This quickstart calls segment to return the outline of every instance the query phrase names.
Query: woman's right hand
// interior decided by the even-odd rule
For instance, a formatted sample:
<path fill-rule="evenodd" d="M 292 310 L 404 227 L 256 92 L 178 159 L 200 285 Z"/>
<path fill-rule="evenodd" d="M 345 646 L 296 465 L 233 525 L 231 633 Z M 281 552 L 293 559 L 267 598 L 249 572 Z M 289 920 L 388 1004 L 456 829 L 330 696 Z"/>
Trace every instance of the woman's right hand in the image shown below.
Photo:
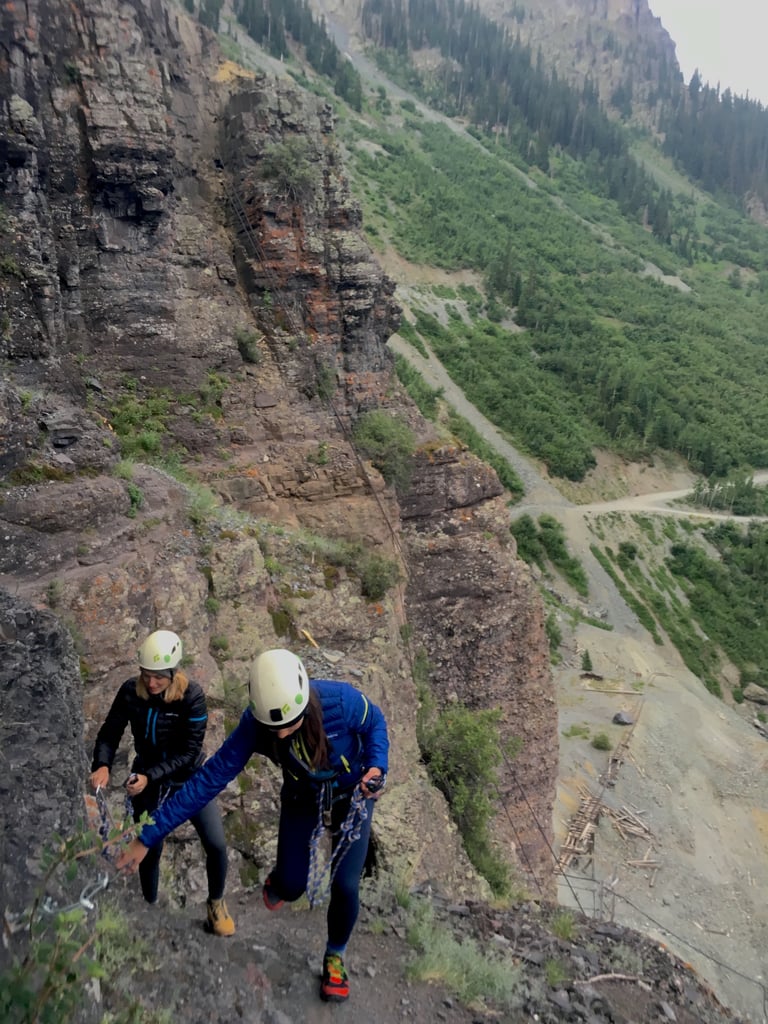
<path fill-rule="evenodd" d="M 116 869 L 133 875 L 148 852 L 148 847 L 143 844 L 139 839 L 134 839 L 118 856 L 115 862 Z"/>
<path fill-rule="evenodd" d="M 146 789 L 148 782 L 148 778 L 145 774 L 132 773 L 129 777 L 126 783 L 126 790 L 128 795 L 133 798 L 138 795 Z"/>
<path fill-rule="evenodd" d="M 110 775 L 109 767 L 103 765 L 98 768 L 92 773 L 90 778 L 91 784 L 94 790 L 107 787 Z"/>

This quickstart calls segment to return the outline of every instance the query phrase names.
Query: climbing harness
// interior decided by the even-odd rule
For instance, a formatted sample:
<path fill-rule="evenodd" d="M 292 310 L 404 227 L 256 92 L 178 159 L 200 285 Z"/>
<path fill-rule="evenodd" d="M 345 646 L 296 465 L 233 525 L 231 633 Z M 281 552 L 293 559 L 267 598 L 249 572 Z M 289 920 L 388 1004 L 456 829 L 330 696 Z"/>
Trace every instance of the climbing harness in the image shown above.
<path fill-rule="evenodd" d="M 306 891 L 311 909 L 323 901 L 329 893 L 336 874 L 344 856 L 353 843 L 360 838 L 362 826 L 368 817 L 366 798 L 359 784 L 353 792 L 348 812 L 337 833 L 338 839 L 329 859 L 324 863 L 321 855 L 320 846 L 324 834 L 331 826 L 332 788 L 330 783 L 323 783 L 318 798 L 318 818 L 310 840 L 310 858 Z"/>

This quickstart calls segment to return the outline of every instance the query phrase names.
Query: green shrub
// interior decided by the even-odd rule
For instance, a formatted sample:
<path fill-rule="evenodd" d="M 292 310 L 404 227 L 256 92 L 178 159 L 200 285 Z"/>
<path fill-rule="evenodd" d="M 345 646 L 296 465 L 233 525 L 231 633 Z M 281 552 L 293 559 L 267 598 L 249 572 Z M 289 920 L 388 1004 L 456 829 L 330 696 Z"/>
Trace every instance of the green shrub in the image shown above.
<path fill-rule="evenodd" d="M 126 487 L 130 502 L 130 506 L 127 515 L 131 518 L 135 518 L 138 510 L 142 505 L 144 500 L 143 493 L 139 487 L 128 480 Z"/>
<path fill-rule="evenodd" d="M 237 327 L 235 333 L 235 337 L 238 350 L 244 362 L 249 364 L 258 365 L 261 360 L 261 352 L 258 345 L 259 339 L 259 335 L 253 330 L 243 327 Z"/>
<path fill-rule="evenodd" d="M 610 739 L 606 733 L 602 732 L 594 736 L 591 742 L 591 746 L 597 750 L 608 751 L 612 749 L 613 745 Z"/>
<path fill-rule="evenodd" d="M 398 329 L 398 334 L 411 344 L 425 359 L 429 358 L 429 353 L 416 329 L 405 318 L 401 323 Z"/>
<path fill-rule="evenodd" d="M 320 466 L 324 466 L 328 464 L 329 460 L 328 451 L 328 446 L 327 442 L 323 441 L 318 443 L 317 450 L 314 452 L 309 452 L 307 456 L 307 461 L 312 464 Z"/>
<path fill-rule="evenodd" d="M 64 591 L 64 585 L 62 579 L 52 579 L 49 583 L 46 589 L 46 600 L 48 605 L 51 609 L 55 609 L 60 604 Z"/>
<path fill-rule="evenodd" d="M 363 415 L 356 423 L 353 433 L 355 442 L 366 456 L 381 473 L 386 482 L 400 491 L 406 490 L 410 482 L 412 467 L 412 459 L 415 448 L 415 436 L 407 424 L 380 410 L 375 410 Z"/>
<path fill-rule="evenodd" d="M 206 486 L 195 482 L 187 485 L 188 496 L 187 503 L 187 512 L 192 523 L 196 526 L 201 527 L 211 519 L 221 507 L 220 500 L 216 494 Z"/>
<path fill-rule="evenodd" d="M 373 553 L 365 558 L 360 569 L 361 589 L 363 596 L 373 601 L 381 600 L 389 589 L 395 586 L 400 580 L 400 573 L 398 565 L 395 561 Z"/>
<path fill-rule="evenodd" d="M 575 920 L 573 914 L 568 910 L 560 910 L 553 915 L 549 923 L 550 929 L 554 935 L 564 941 L 569 941 L 573 939 L 575 932 Z"/>
<path fill-rule="evenodd" d="M 589 726 L 584 724 L 572 724 L 567 730 L 563 731 L 563 736 L 567 738 L 577 737 L 582 738 L 588 738 L 590 731 Z"/>
<path fill-rule="evenodd" d="M 369 552 L 361 541 L 330 539 L 301 530 L 297 537 L 297 545 L 304 551 L 327 562 L 329 567 L 342 567 L 361 580 L 361 593 L 369 599 L 376 601 L 380 600 L 390 588 L 396 585 L 400 579 L 400 570 L 397 562 L 376 553 Z M 326 572 L 326 584 L 329 590 L 333 588 L 337 574 L 330 568 Z M 268 568 L 272 561 L 266 556 L 265 564 Z"/>
<path fill-rule="evenodd" d="M 18 263 L 14 257 L 9 255 L 3 255 L 0 259 L 0 275 L 10 276 L 23 279 L 24 275 Z"/>
<path fill-rule="evenodd" d="M 395 355 L 395 369 L 399 379 L 417 405 L 423 416 L 433 422 L 437 420 L 440 399 L 443 395 L 443 388 L 435 389 L 427 384 L 421 374 L 402 356 Z"/>
<path fill-rule="evenodd" d="M 267 147 L 259 165 L 261 177 L 274 181 L 279 191 L 284 192 L 290 198 L 298 202 L 310 198 L 321 179 L 319 165 L 312 156 L 307 139 L 299 135 Z"/>
<path fill-rule="evenodd" d="M 551 988 L 560 988 L 568 980 L 569 976 L 568 972 L 563 963 L 558 960 L 550 959 L 545 962 L 544 969 L 544 974 L 547 985 Z"/>
<path fill-rule="evenodd" d="M 509 889 L 509 874 L 507 865 L 492 851 L 489 834 L 489 823 L 494 811 L 495 802 L 490 794 L 495 793 L 497 770 L 503 758 L 499 737 L 500 712 L 496 710 L 474 710 L 455 705 L 430 718 L 425 714 L 419 724 L 419 739 L 431 780 L 445 795 L 461 834 L 470 860 L 489 882 L 497 895 L 504 895 Z"/>
<path fill-rule="evenodd" d="M 452 434 L 465 444 L 473 454 L 491 466 L 497 474 L 502 485 L 511 492 L 514 503 L 526 492 L 521 479 L 504 457 L 500 455 L 492 445 L 484 439 L 478 431 L 452 408 L 450 408 L 447 425 Z"/>
<path fill-rule="evenodd" d="M 562 640 L 562 632 L 560 628 L 557 616 L 555 612 L 551 612 L 546 619 L 545 630 L 550 646 L 550 651 L 556 651 L 559 647 Z"/>
<path fill-rule="evenodd" d="M 590 549 L 595 557 L 611 578 L 625 601 L 635 613 L 642 624 L 652 636 L 656 644 L 661 645 L 663 642 L 657 628 L 656 620 L 646 606 L 630 589 L 617 573 L 613 567 L 610 560 L 612 553 L 610 548 L 606 548 L 606 553 L 595 545 L 590 545 Z"/>
<path fill-rule="evenodd" d="M 129 459 L 122 459 L 112 468 L 113 475 L 119 479 L 130 481 L 133 479 L 135 468 L 135 463 Z"/>
<path fill-rule="evenodd" d="M 545 514 L 539 517 L 539 535 L 541 542 L 551 562 L 582 597 L 588 596 L 588 582 L 586 574 L 578 560 L 571 556 L 567 551 L 564 528 L 560 522 L 553 517 Z"/>
<path fill-rule="evenodd" d="M 535 564 L 544 571 L 546 560 L 546 552 L 542 543 L 534 520 L 530 515 L 525 514 L 511 522 L 510 531 L 516 540 L 518 556 L 529 564 Z"/>
<path fill-rule="evenodd" d="M 100 857 L 103 845 L 99 833 L 81 828 L 68 837 L 54 834 L 39 859 L 43 874 L 37 894 L 26 912 L 27 920 L 17 948 L 13 946 L 13 931 L 6 932 L 6 945 L 10 947 L 10 960 L 0 976 L 0 1019 L 6 1024 L 57 1024 L 75 1019 L 78 1007 L 85 1001 L 87 988 L 99 978 L 103 993 L 111 994 L 121 1008 L 118 1016 L 108 1018 L 116 1024 L 133 1024 L 138 1021 L 155 1024 L 168 1019 L 148 1012 L 144 1015 L 140 1006 L 122 992 L 110 991 L 115 967 L 129 962 L 138 967 L 146 963 L 147 952 L 130 932 L 127 921 L 112 911 L 98 907 L 93 898 L 90 911 L 78 902 L 58 909 L 49 899 L 51 890 L 76 892 L 91 886 L 103 867 Z M 116 843 L 126 836 L 121 825 L 109 830 L 109 841 Z M 140 822 L 145 823 L 152 819 L 145 813 Z"/>

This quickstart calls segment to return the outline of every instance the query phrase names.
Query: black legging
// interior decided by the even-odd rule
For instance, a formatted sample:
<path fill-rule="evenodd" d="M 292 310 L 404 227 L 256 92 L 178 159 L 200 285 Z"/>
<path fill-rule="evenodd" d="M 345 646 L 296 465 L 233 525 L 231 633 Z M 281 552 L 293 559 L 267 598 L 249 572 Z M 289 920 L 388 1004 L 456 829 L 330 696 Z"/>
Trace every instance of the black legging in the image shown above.
<path fill-rule="evenodd" d="M 226 841 L 221 816 L 217 804 L 214 799 L 189 819 L 197 832 L 206 854 L 206 867 L 208 883 L 208 899 L 219 899 L 223 896 L 227 872 L 227 854 Z M 159 865 L 164 843 L 149 849 L 139 867 L 139 877 L 144 898 L 149 904 L 157 901 L 159 877 Z M 158 805 L 159 797 L 155 787 L 147 787 L 154 791 L 144 800 L 147 789 L 133 800 L 134 821 L 138 821 L 145 810 L 151 815 Z"/>

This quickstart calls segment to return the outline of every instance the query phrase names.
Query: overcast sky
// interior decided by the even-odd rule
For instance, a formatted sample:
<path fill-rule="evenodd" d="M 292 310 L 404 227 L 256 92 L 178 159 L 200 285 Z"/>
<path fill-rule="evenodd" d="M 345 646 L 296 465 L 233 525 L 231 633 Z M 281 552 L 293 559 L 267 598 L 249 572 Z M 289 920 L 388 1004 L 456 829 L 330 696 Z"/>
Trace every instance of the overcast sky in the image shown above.
<path fill-rule="evenodd" d="M 650 9 L 660 19 L 676 45 L 678 62 L 687 84 L 697 67 L 704 82 L 714 87 L 720 82 L 722 92 L 728 86 L 734 94 L 750 96 L 768 106 L 768 0 L 649 0 Z"/>

